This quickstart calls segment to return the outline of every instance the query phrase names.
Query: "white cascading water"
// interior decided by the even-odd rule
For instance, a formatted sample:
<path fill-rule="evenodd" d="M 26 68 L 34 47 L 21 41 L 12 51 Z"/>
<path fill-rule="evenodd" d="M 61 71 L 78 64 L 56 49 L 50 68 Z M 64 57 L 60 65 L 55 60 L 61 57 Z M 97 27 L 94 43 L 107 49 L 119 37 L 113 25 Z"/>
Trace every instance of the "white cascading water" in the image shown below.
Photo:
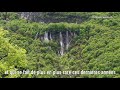
<path fill-rule="evenodd" d="M 50 40 L 52 40 L 52 36 L 50 32 Z"/>
<path fill-rule="evenodd" d="M 61 32 L 59 32 L 59 37 L 60 39 L 59 40 L 60 40 L 59 43 L 60 43 L 60 50 L 58 52 L 62 56 L 63 56 L 65 52 L 65 49 L 67 53 L 67 51 L 70 45 L 72 38 L 76 36 L 76 33 L 75 32 L 69 32 L 69 31 L 66 31 L 66 33 L 65 34 Z M 45 42 L 49 42 L 50 40 L 54 39 L 54 36 L 52 36 L 51 32 L 48 33 L 48 32 L 45 31 L 45 34 L 44 34 L 45 35 L 40 37 L 41 40 L 44 40 Z M 38 33 L 36 34 L 36 37 L 38 37 Z M 65 39 L 65 40 L 64 39 Z M 64 42 L 65 41 L 65 42 Z"/>
<path fill-rule="evenodd" d="M 67 30 L 66 32 L 66 50 L 68 50 L 69 44 L 69 34 Z"/>
<path fill-rule="evenodd" d="M 36 35 L 35 34 L 35 39 L 37 39 L 39 34 L 38 31 Z"/>
<path fill-rule="evenodd" d="M 49 41 L 48 37 L 48 33 L 45 31 L 44 37 L 44 41 Z"/>
<path fill-rule="evenodd" d="M 60 31 L 60 47 L 61 45 L 60 53 L 61 57 L 64 53 L 64 46 L 62 33 Z"/>
<path fill-rule="evenodd" d="M 73 36 L 74 34 L 74 37 L 76 37 L 76 33 L 74 32 Z"/>

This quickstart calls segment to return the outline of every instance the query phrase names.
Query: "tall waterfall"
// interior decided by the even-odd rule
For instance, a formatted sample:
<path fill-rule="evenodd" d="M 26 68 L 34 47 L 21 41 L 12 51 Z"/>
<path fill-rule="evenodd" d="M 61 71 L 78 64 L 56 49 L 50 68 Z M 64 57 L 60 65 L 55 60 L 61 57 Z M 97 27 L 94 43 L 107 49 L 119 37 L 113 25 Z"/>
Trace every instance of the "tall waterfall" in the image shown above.
<path fill-rule="evenodd" d="M 52 36 L 50 32 L 49 38 L 50 36 L 50 40 L 52 40 Z"/>
<path fill-rule="evenodd" d="M 39 34 L 38 31 L 35 36 L 35 39 L 37 39 Z"/>
<path fill-rule="evenodd" d="M 66 50 L 68 50 L 69 44 L 69 34 L 67 30 L 66 32 Z"/>
<path fill-rule="evenodd" d="M 64 46 L 62 33 L 60 31 L 60 47 L 61 45 L 60 50 L 60 55 L 63 55 L 64 53 Z"/>
<path fill-rule="evenodd" d="M 73 38 L 77 35 L 75 32 L 67 31 L 66 32 L 58 32 L 53 34 L 52 32 L 49 31 L 48 33 L 46 30 L 45 33 L 43 35 L 39 35 L 39 33 L 36 34 L 35 38 L 37 38 L 40 37 L 40 40 L 44 41 L 48 43 L 49 41 L 59 41 L 60 49 L 58 50 L 58 52 L 61 56 L 64 55 L 65 52 L 68 52 L 69 45 L 69 47 Z M 50 48 L 52 48 L 50 47 Z M 58 48 L 59 48 L 59 47 Z"/>
<path fill-rule="evenodd" d="M 48 37 L 48 33 L 45 31 L 44 37 L 44 41 L 49 41 Z"/>

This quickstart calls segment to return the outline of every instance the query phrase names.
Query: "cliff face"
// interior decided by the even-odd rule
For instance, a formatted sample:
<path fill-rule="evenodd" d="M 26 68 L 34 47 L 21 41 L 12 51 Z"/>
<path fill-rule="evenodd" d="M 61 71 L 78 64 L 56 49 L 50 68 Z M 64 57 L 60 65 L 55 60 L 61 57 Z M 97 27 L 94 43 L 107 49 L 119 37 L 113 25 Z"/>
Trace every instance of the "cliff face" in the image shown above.
<path fill-rule="evenodd" d="M 62 54 L 63 56 L 65 52 L 66 54 L 68 50 L 70 45 L 71 45 L 71 41 L 77 36 L 77 32 L 73 32 L 66 30 L 68 31 L 47 31 L 49 32 L 45 31 L 46 32 L 42 35 L 41 36 L 38 32 L 37 34 L 36 32 L 35 39 L 38 39 L 39 38 L 42 42 L 49 43 L 50 41 L 57 42 L 57 43 L 59 47 L 57 48 L 59 48 L 57 52 L 57 54 L 62 56 Z"/>
<path fill-rule="evenodd" d="M 26 19 L 33 22 L 51 23 L 51 22 L 55 23 L 62 22 L 69 22 L 78 23 L 82 22 L 81 15 L 82 13 L 73 12 L 68 14 L 68 12 L 63 12 L 65 13 L 61 12 L 21 12 L 20 15 L 21 18 Z M 58 49 L 59 47 L 58 51 L 55 51 L 60 55 L 64 55 L 64 53 L 66 53 L 71 45 L 71 41 L 72 41 L 74 37 L 76 37 L 78 32 L 74 31 L 67 30 L 63 30 L 64 28 L 60 30 L 59 31 L 51 29 L 53 30 L 49 31 L 45 31 L 44 34 L 40 35 L 42 34 L 39 34 L 39 32 L 36 33 L 35 38 L 35 39 L 39 39 L 38 38 L 42 41 L 49 43 L 51 41 L 57 42 L 58 46 L 59 46 Z M 77 15 L 78 14 L 80 15 Z"/>
<path fill-rule="evenodd" d="M 25 19 L 35 22 L 33 21 L 39 22 L 43 22 L 43 21 L 41 16 L 45 13 L 39 12 L 22 12 L 18 14 L 20 15 L 20 17 L 24 19 Z"/>
<path fill-rule="evenodd" d="M 19 13 L 22 19 L 23 18 L 31 21 L 40 22 L 48 23 L 55 22 L 53 23 L 60 22 L 67 22 L 71 23 L 69 22 L 74 23 L 80 23 L 84 20 L 87 20 L 89 15 L 90 14 L 87 15 L 83 15 L 88 13 L 83 12 L 85 13 L 81 12 L 63 12 L 65 13 L 61 12 L 22 12 L 20 13 Z"/>

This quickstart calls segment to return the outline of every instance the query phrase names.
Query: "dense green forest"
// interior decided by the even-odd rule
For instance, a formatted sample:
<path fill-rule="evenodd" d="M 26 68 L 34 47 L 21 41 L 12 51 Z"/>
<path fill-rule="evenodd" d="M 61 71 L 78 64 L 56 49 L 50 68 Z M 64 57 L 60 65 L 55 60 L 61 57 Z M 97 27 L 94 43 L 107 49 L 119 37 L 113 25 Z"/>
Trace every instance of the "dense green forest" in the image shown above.
<path fill-rule="evenodd" d="M 0 12 L 0 78 L 120 78 L 120 12 Z M 116 72 L 113 74 L 85 74 L 77 73 L 77 71 L 101 71 L 105 72 L 112 71 Z M 27 72 L 23 74 L 24 71 L 33 71 L 32 73 L 27 73 Z M 51 71 L 55 73 L 46 73 L 47 71 Z M 67 70 L 73 73 L 72 74 L 68 74 Z M 66 71 L 66 73 L 61 73 L 61 71 Z M 37 71 L 36 74 L 34 71 Z"/>

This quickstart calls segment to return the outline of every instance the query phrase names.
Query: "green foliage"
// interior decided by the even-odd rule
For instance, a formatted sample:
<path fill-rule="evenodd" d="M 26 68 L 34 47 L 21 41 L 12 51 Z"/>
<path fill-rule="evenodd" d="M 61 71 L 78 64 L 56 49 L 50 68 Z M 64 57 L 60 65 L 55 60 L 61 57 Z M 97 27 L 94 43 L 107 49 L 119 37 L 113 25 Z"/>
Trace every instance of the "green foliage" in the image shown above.
<path fill-rule="evenodd" d="M 118 12 L 45 12 L 40 16 L 35 16 L 37 19 L 41 19 L 48 23 L 39 23 L 39 20 L 37 22 L 25 20 L 26 19 L 20 19 L 18 13 L 10 12 L 1 12 L 0 15 L 0 26 L 4 28 L 6 30 L 0 29 L 0 77 L 3 78 L 25 78 L 23 77 L 30 78 L 119 78 L 120 76 L 120 64 L 119 60 L 120 56 L 120 17 L 119 19 L 120 13 Z M 106 74 L 91 75 L 85 74 L 75 74 L 77 75 L 70 74 L 72 75 L 66 74 L 41 74 L 39 75 L 35 74 L 21 75 L 17 74 L 13 75 L 7 75 L 6 76 L 5 71 L 9 71 L 13 70 L 17 71 L 22 70 L 27 70 L 46 71 L 79 71 L 83 70 L 106 71 L 113 71 L 113 70 L 117 73 L 112 75 Z M 72 32 L 75 32 L 77 35 L 73 38 L 72 38 L 70 46 L 63 56 L 61 56 L 57 53 L 60 48 L 59 41 L 59 32 L 65 33 L 67 31 Z M 40 36 L 43 36 L 45 32 L 50 32 L 56 39 L 51 40 L 47 42 L 44 41 L 40 39 Z M 38 32 L 38 36 L 36 39 L 35 37 Z M 112 17 L 110 18 L 102 18 L 104 17 Z"/>
<path fill-rule="evenodd" d="M 12 12 L 0 12 L 0 20 L 9 20 L 18 19 L 19 17 L 20 16 L 16 13 Z"/>
<path fill-rule="evenodd" d="M 25 69 L 27 66 L 26 53 L 25 55 L 26 51 L 26 50 L 21 48 L 16 45 L 11 44 L 7 38 L 4 38 L 4 34 L 5 35 L 7 31 L 6 31 L 2 29 L 0 29 L 0 71 L 1 69 L 0 73 L 0 77 L 6 77 L 8 76 L 4 75 L 6 70 L 10 71 L 8 70 L 16 70 Z"/>

